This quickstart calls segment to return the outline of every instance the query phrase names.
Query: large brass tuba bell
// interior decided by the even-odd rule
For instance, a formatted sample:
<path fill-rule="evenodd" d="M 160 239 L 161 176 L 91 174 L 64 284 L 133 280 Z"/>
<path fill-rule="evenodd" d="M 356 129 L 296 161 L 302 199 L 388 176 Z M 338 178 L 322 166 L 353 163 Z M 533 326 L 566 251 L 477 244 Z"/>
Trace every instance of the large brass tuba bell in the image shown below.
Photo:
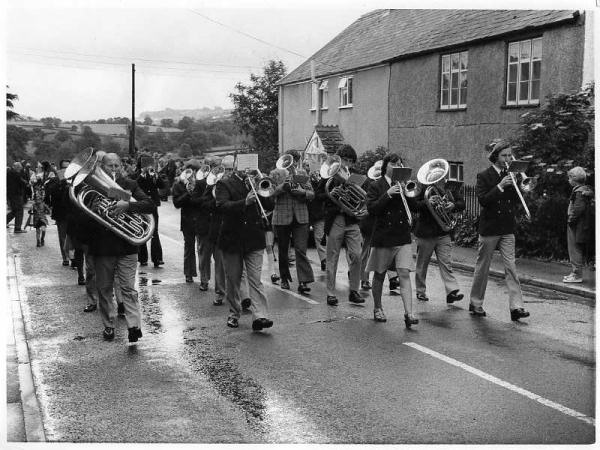
<path fill-rule="evenodd" d="M 433 217 L 444 232 L 452 230 L 457 225 L 457 217 L 447 210 L 450 203 L 454 203 L 454 199 L 450 191 L 442 192 L 435 184 L 447 176 L 449 169 L 449 164 L 445 159 L 440 158 L 430 160 L 421 166 L 417 174 L 417 178 L 418 182 L 427 187 L 424 194 L 424 200 Z"/>
<path fill-rule="evenodd" d="M 133 245 L 140 245 L 151 239 L 155 226 L 154 218 L 150 215 L 126 212 L 113 216 L 109 211 L 111 207 L 117 200 L 136 201 L 129 192 L 120 187 L 98 164 L 98 156 L 91 147 L 84 150 L 75 157 L 65 171 L 65 179 L 71 179 L 71 185 L 69 189 L 69 195 L 72 201 L 89 216 L 117 235 Z"/>
<path fill-rule="evenodd" d="M 338 155 L 331 155 L 322 165 L 320 171 L 321 178 L 327 179 L 325 186 L 325 192 L 332 201 L 341 208 L 344 213 L 355 217 L 364 215 L 366 212 L 366 192 L 358 185 L 350 180 L 351 176 L 348 169 L 342 164 L 341 159 Z M 332 188 L 331 184 L 335 179 L 342 184 Z"/>

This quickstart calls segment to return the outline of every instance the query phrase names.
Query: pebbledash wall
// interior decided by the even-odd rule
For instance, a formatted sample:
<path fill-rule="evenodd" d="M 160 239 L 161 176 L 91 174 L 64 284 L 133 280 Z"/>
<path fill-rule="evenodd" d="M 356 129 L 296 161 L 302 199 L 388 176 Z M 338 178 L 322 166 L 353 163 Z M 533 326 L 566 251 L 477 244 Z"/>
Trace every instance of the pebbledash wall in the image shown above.
<path fill-rule="evenodd" d="M 415 171 L 426 161 L 440 157 L 463 165 L 463 182 L 474 185 L 477 173 L 489 165 L 484 147 L 492 138 L 508 137 L 518 129 L 520 115 L 540 107 L 534 106 L 510 107 L 505 105 L 508 49 L 509 42 L 542 37 L 542 56 L 540 106 L 548 94 L 573 93 L 581 88 L 584 56 L 585 13 L 574 23 L 555 24 L 534 32 L 518 32 L 478 43 L 452 47 L 443 50 L 389 62 L 385 64 L 328 77 L 328 108 L 322 111 L 322 125 L 338 125 L 343 136 L 360 154 L 381 145 L 400 153 Z M 279 107 L 279 151 L 304 148 L 314 129 L 316 113 L 311 107 L 311 82 L 302 82 L 280 86 Z M 442 55 L 468 50 L 468 96 L 466 110 L 440 110 L 440 68 Z M 354 96 L 352 108 L 339 108 L 338 82 L 342 75 L 353 75 Z"/>
<path fill-rule="evenodd" d="M 391 63 L 389 103 L 389 148 L 402 154 L 412 168 L 417 168 L 430 159 L 441 157 L 450 161 L 463 162 L 465 184 L 475 184 L 476 173 L 489 165 L 484 145 L 494 138 L 508 137 L 517 130 L 521 114 L 539 108 L 535 106 L 508 107 L 505 102 L 506 94 L 507 51 L 509 42 L 542 37 L 542 52 L 540 104 L 544 103 L 546 95 L 551 94 L 576 92 L 582 85 L 584 27 L 581 22 L 574 25 L 566 25 L 530 34 L 513 34 L 503 39 L 480 44 L 461 47 Z M 467 107 L 463 110 L 440 110 L 440 73 L 441 55 L 468 49 L 468 86 Z"/>
<path fill-rule="evenodd" d="M 345 140 L 353 146 L 359 154 L 369 150 L 373 150 L 379 146 L 388 146 L 388 94 L 390 65 L 385 65 L 352 72 L 347 74 L 352 76 L 354 86 L 353 107 L 339 107 L 340 103 L 338 87 L 340 76 L 319 79 L 319 83 L 324 79 L 328 81 L 328 109 L 322 109 L 321 125 L 338 125 Z M 312 135 L 316 121 L 316 111 L 311 109 L 311 82 L 301 83 L 281 86 L 279 98 L 279 145 L 280 151 L 295 149 L 303 150 Z"/>

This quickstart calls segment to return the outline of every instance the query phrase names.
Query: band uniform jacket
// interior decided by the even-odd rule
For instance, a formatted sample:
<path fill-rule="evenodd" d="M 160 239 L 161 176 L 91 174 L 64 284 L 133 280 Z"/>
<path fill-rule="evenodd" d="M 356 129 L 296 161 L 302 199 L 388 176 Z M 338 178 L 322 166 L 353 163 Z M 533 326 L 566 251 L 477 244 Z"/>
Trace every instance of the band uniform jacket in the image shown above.
<path fill-rule="evenodd" d="M 374 217 L 374 222 L 371 240 L 371 247 L 391 247 L 403 245 L 411 243 L 411 228 L 409 224 L 406 212 L 400 195 L 394 195 L 391 199 L 387 192 L 390 186 L 383 175 L 381 178 L 369 185 L 367 196 L 367 207 L 368 213 Z M 414 198 L 406 198 L 410 210 L 414 210 L 417 207 Z"/>
<path fill-rule="evenodd" d="M 359 219 L 343 212 L 339 206 L 335 203 L 325 194 L 326 196 L 323 207 L 325 221 L 324 230 L 324 234 L 328 235 L 335 220 L 336 216 L 342 214 L 344 217 L 346 226 L 359 223 Z M 330 192 L 337 186 L 341 185 L 341 182 L 334 179 L 330 185 Z M 321 179 L 319 189 L 323 189 L 325 193 L 325 186 L 328 180 L 329 179 Z"/>
<path fill-rule="evenodd" d="M 207 186 L 203 194 L 204 205 L 204 209 L 207 213 L 209 218 L 208 234 L 209 242 L 216 243 L 218 239 L 219 231 L 222 223 L 223 217 L 221 212 L 217 209 L 216 204 L 216 200 L 213 195 L 214 186 Z"/>
<path fill-rule="evenodd" d="M 320 183 L 321 180 L 311 177 L 310 182 L 314 192 L 314 199 L 308 203 L 309 221 L 311 224 L 323 219 L 324 217 L 324 203 L 327 198 L 327 195 L 324 190 L 324 184 Z"/>
<path fill-rule="evenodd" d="M 158 207 L 161 203 L 158 189 L 164 189 L 165 185 L 164 181 L 160 177 L 147 175 L 145 176 L 139 175 L 136 180 L 140 188 L 149 196 L 150 196 L 154 203 Z"/>
<path fill-rule="evenodd" d="M 505 187 L 503 193 L 497 186 L 502 178 L 492 165 L 489 168 L 477 174 L 476 192 L 480 205 L 479 234 L 482 236 L 497 236 L 509 234 L 514 234 L 516 226 L 516 222 L 515 218 L 517 205 L 520 201 L 513 185 Z"/>
<path fill-rule="evenodd" d="M 220 180 L 216 186 L 216 207 L 222 213 L 223 219 L 217 242 L 218 247 L 225 252 L 243 254 L 253 251 L 264 249 L 266 245 L 265 240 L 265 231 L 257 203 L 245 204 L 245 200 L 249 191 L 244 179 L 237 172 L 225 179 Z M 271 199 L 259 197 L 265 210 L 272 209 L 273 203 Z"/>
<path fill-rule="evenodd" d="M 90 254 L 98 256 L 124 256 L 138 253 L 138 246 L 131 244 L 107 228 L 95 221 L 93 221 L 94 226 L 90 233 L 91 237 L 90 242 Z M 138 185 L 135 181 L 129 178 L 119 177 L 115 181 L 122 188 L 130 192 L 136 201 L 131 201 L 129 208 L 126 212 L 131 213 L 152 214 L 156 208 L 152 200 Z"/>
<path fill-rule="evenodd" d="M 453 230 L 444 231 L 437 222 L 429 209 L 425 200 L 425 192 L 428 186 L 424 186 L 423 190 L 416 198 L 416 206 L 418 213 L 418 217 L 414 233 L 417 238 L 429 238 L 445 236 L 451 234 Z M 458 188 L 456 191 L 450 191 L 454 199 L 454 209 L 449 212 L 450 215 L 465 209 L 465 205 L 464 198 Z M 447 188 L 444 191 L 449 192 Z"/>
<path fill-rule="evenodd" d="M 57 221 L 67 220 L 67 216 L 71 208 L 75 208 L 76 206 L 71 204 L 69 193 L 69 185 L 65 179 L 58 181 L 54 181 L 49 184 L 46 190 L 46 195 L 45 202 L 51 206 L 52 210 L 51 218 Z"/>
<path fill-rule="evenodd" d="M 359 223 L 359 227 L 363 236 L 371 236 L 372 234 L 374 222 L 374 218 L 371 214 L 367 214 L 364 218 L 361 219 Z M 376 181 L 371 179 L 367 177 L 361 186 L 364 191 L 368 193 L 369 186 Z"/>
<path fill-rule="evenodd" d="M 309 215 L 307 202 L 311 201 L 315 195 L 309 180 L 300 186 L 306 190 L 306 195 L 301 197 L 292 194 L 283 190 L 281 185 L 275 188 L 274 201 L 274 208 L 273 212 L 272 225 L 288 225 L 292 223 L 295 217 L 296 222 L 300 224 L 305 224 L 309 223 Z"/>
<path fill-rule="evenodd" d="M 180 231 L 188 233 L 194 232 L 195 234 L 202 235 L 208 233 L 208 219 L 204 210 L 206 203 L 206 199 L 202 196 L 206 186 L 206 182 L 203 180 L 197 182 L 192 193 L 189 193 L 185 185 L 182 181 L 178 180 L 174 184 L 172 189 L 173 203 L 176 208 L 181 210 Z M 200 182 L 204 181 L 203 186 Z"/>

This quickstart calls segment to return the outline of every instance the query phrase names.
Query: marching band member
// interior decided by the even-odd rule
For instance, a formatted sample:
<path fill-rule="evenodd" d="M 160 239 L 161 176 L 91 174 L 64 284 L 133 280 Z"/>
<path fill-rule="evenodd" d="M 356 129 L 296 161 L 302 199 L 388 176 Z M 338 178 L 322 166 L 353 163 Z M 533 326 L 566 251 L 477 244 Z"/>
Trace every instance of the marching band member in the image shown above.
<path fill-rule="evenodd" d="M 164 181 L 159 178 L 152 164 L 145 167 L 140 167 L 139 175 L 136 179 L 138 185 L 152 200 L 157 208 L 153 213 L 155 224 L 154 233 L 150 241 L 151 258 L 155 268 L 157 268 L 164 264 L 162 252 L 162 246 L 160 240 L 158 228 L 159 219 L 158 212 L 158 207 L 161 203 L 159 192 L 158 190 L 164 188 Z M 138 259 L 141 266 L 146 266 L 148 261 L 148 252 L 146 243 L 140 245 Z M 140 162 L 141 165 L 141 157 Z"/>
<path fill-rule="evenodd" d="M 488 146 L 491 150 L 488 158 L 492 164 L 489 168 L 477 174 L 476 192 L 481 208 L 479 224 L 479 231 L 478 254 L 474 272 L 474 278 L 470 298 L 469 310 L 476 316 L 485 316 L 486 312 L 482 307 L 486 290 L 490 264 L 495 249 L 499 249 L 503 259 L 509 296 L 509 304 L 511 320 L 515 321 L 530 315 L 525 309 L 515 263 L 515 238 L 514 233 L 516 225 L 515 215 L 519 198 L 506 167 L 512 160 L 512 149 L 507 141 L 501 140 L 492 146 Z"/>
<path fill-rule="evenodd" d="M 410 276 L 410 271 L 414 270 L 411 241 L 411 230 L 401 196 L 403 187 L 398 183 L 393 183 L 391 178 L 394 167 L 400 167 L 401 159 L 397 153 L 389 153 L 384 157 L 382 167 L 382 177 L 370 185 L 367 195 L 367 207 L 369 214 L 373 215 L 375 219 L 371 243 L 371 251 L 366 271 L 374 271 L 372 291 L 374 300 L 374 321 L 383 322 L 387 320 L 383 311 L 381 299 L 386 270 L 392 267 L 396 269 L 400 285 L 400 291 L 403 301 L 405 312 L 404 318 L 407 329 L 418 322 L 412 312 L 412 290 Z M 407 198 L 408 207 L 414 206 L 414 199 Z"/>
<path fill-rule="evenodd" d="M 196 159 L 191 159 L 185 165 L 185 169 L 191 169 L 192 173 L 185 181 L 178 177 L 173 185 L 172 190 L 173 203 L 176 209 L 181 209 L 181 216 L 180 229 L 183 234 L 184 240 L 184 260 L 183 269 L 186 282 L 193 283 L 193 277 L 197 276 L 196 261 L 196 247 L 197 231 L 198 225 L 201 219 L 201 212 L 200 207 L 203 202 L 201 194 L 195 187 L 194 181 L 195 171 L 200 168 L 200 164 Z"/>
<path fill-rule="evenodd" d="M 350 286 L 349 301 L 358 304 L 366 301 L 358 294 L 360 278 L 360 260 L 362 239 L 358 223 L 361 217 L 356 217 L 343 213 L 339 207 L 328 198 L 324 204 L 325 218 L 325 233 L 327 237 L 326 249 L 327 255 L 326 259 L 327 277 L 327 305 L 334 306 L 338 304 L 338 300 L 335 294 L 337 268 L 341 247 L 344 242 L 346 246 L 346 255 L 349 269 L 348 273 Z M 357 157 L 355 150 L 349 145 L 343 145 L 338 149 L 337 154 L 341 159 L 342 165 L 350 169 L 356 163 Z M 324 186 L 327 180 L 322 178 L 321 182 Z M 333 180 L 334 186 L 337 181 Z"/>
<path fill-rule="evenodd" d="M 226 277 L 226 295 L 230 308 L 230 314 L 227 321 L 227 326 L 237 328 L 241 313 L 240 290 L 243 269 L 246 269 L 251 301 L 249 308 L 252 313 L 252 328 L 254 332 L 273 326 L 273 321 L 267 318 L 268 312 L 268 306 L 267 299 L 263 292 L 261 277 L 262 264 L 265 246 L 265 230 L 263 220 L 257 206 L 257 201 L 269 203 L 268 199 L 257 199 L 252 187 L 248 186 L 253 180 L 247 181 L 248 176 L 236 170 L 232 175 L 217 182 L 216 187 L 216 205 L 223 215 L 223 219 L 217 245 L 222 251 Z"/>
<path fill-rule="evenodd" d="M 452 270 L 452 251 L 453 245 L 451 237 L 451 230 L 445 232 L 432 215 L 425 199 L 425 189 L 416 197 L 417 209 L 419 213 L 414 235 L 418 238 L 415 280 L 416 284 L 416 296 L 418 300 L 425 301 L 429 300 L 426 294 L 426 279 L 428 267 L 432 254 L 435 251 L 440 274 L 445 286 L 446 296 L 446 302 L 450 304 L 463 299 L 464 295 L 459 292 L 459 287 Z M 465 202 L 459 191 L 451 193 L 455 201 L 446 203 L 446 211 L 450 213 L 465 210 Z M 447 193 L 446 183 L 446 176 L 434 184 L 441 196 Z"/>
<path fill-rule="evenodd" d="M 272 221 L 278 241 L 278 260 L 282 289 L 290 289 L 289 283 L 292 279 L 289 268 L 288 255 L 291 233 L 295 255 L 298 284 L 298 292 L 302 294 L 311 291 L 307 284 L 314 282 L 314 275 L 309 261 L 306 254 L 307 250 L 309 230 L 309 219 L 307 203 L 314 198 L 314 193 L 308 180 L 303 184 L 294 185 L 290 188 L 290 183 L 283 180 L 274 189 L 273 197 L 275 201 Z M 297 151 L 291 150 L 285 153 L 293 156 L 295 165 L 301 158 Z"/>
<path fill-rule="evenodd" d="M 99 300 L 99 309 L 105 328 L 103 334 L 104 340 L 114 340 L 114 333 L 116 312 L 113 300 L 113 287 L 115 276 L 118 279 L 123 300 L 128 331 L 128 338 L 130 342 L 137 342 L 138 338 L 142 337 L 141 327 L 141 310 L 137 292 L 134 285 L 137 266 L 138 247 L 131 244 L 105 227 L 97 225 L 91 229 L 90 234 L 95 237 L 90 240 L 90 252 L 93 256 L 96 275 L 96 283 Z M 119 200 L 112 209 L 112 213 L 117 215 L 128 211 L 138 213 L 151 214 L 155 208 L 154 202 L 142 191 L 134 180 L 122 176 L 121 171 L 122 167 L 120 157 L 114 153 L 107 153 L 102 160 L 102 167 L 108 173 L 113 174 L 116 183 L 123 188 L 131 192 L 135 202 Z"/>
<path fill-rule="evenodd" d="M 320 177 L 318 172 L 311 172 L 307 162 L 304 167 L 307 173 L 310 173 L 309 179 L 314 193 L 314 199 L 308 203 L 309 223 L 313 230 L 314 241 L 322 272 L 326 270 L 326 247 L 323 242 L 324 232 L 324 226 L 325 222 L 324 217 L 324 203 L 327 198 L 324 188 L 324 184 L 320 184 Z"/>

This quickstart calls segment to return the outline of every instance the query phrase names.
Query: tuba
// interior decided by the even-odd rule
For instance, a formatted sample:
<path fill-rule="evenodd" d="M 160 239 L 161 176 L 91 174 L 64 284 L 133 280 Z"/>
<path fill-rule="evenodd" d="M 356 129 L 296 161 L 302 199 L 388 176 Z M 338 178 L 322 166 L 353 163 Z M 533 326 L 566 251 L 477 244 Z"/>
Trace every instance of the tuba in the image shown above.
<path fill-rule="evenodd" d="M 448 204 L 454 202 L 453 194 L 449 191 L 443 193 L 435 184 L 439 181 L 445 178 L 449 170 L 449 164 L 445 159 L 438 158 L 429 161 L 422 165 L 417 174 L 417 181 L 423 185 L 428 186 L 424 193 L 424 200 L 427 207 L 438 224 L 443 231 L 447 232 L 455 228 L 458 220 L 456 215 L 451 214 L 448 210 Z"/>
<path fill-rule="evenodd" d="M 131 194 L 119 186 L 98 164 L 98 156 L 94 153 L 94 149 L 90 147 L 77 155 L 65 170 L 64 178 L 72 180 L 69 189 L 69 195 L 72 201 L 89 216 L 117 235 L 133 245 L 142 245 L 152 237 L 155 226 L 155 219 L 150 215 L 127 212 L 117 215 L 113 215 L 109 212 L 111 207 L 115 204 L 117 200 L 135 201 Z"/>
<path fill-rule="evenodd" d="M 321 165 L 320 174 L 322 179 L 327 179 L 325 186 L 325 192 L 330 200 L 339 206 L 344 213 L 354 217 L 361 216 L 366 213 L 366 193 L 360 186 L 349 180 L 351 176 L 348 169 L 342 165 L 341 158 L 336 155 L 332 155 Z M 341 182 L 341 184 L 331 189 L 331 185 L 334 180 Z"/>

